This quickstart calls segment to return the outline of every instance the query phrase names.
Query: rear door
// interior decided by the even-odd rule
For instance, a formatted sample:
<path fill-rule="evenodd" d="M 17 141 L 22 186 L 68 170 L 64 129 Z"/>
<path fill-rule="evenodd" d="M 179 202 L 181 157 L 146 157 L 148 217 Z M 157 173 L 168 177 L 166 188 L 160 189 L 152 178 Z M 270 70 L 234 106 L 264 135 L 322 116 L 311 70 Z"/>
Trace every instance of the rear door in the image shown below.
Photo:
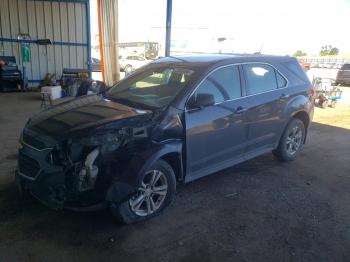
<path fill-rule="evenodd" d="M 286 79 L 280 72 L 270 65 L 262 63 L 250 63 L 242 65 L 246 83 L 247 94 L 249 98 L 249 108 L 247 112 L 248 130 L 248 142 L 246 156 L 250 158 L 272 149 L 277 141 L 281 130 L 286 122 L 282 119 L 283 111 L 287 104 L 290 98 L 287 88 L 288 83 Z"/>
<path fill-rule="evenodd" d="M 237 162 L 242 161 L 245 149 L 245 144 L 247 140 L 246 119 L 247 98 L 242 97 L 240 74 L 238 66 L 232 65 L 218 69 L 214 72 L 209 74 L 203 82 L 198 87 L 192 96 L 195 96 L 200 93 L 211 94 L 214 96 L 215 104 L 211 106 L 194 109 L 186 109 L 185 117 L 186 125 L 186 156 L 187 170 L 186 181 L 192 180 L 230 166 Z"/>

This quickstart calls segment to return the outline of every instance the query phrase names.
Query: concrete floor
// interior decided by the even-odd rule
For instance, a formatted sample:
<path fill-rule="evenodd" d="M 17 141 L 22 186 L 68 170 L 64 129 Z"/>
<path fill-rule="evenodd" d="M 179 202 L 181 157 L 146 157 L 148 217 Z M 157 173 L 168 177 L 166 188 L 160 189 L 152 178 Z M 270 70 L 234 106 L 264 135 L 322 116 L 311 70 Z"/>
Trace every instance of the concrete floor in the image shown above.
<path fill-rule="evenodd" d="M 262 261 L 350 261 L 350 126 L 347 122 L 350 118 L 350 104 L 339 105 L 336 109 L 316 109 L 314 121 L 310 129 L 308 141 L 298 159 L 291 163 L 280 163 L 270 153 L 237 166 L 188 184 L 179 186 L 176 200 L 171 207 L 160 216 L 146 222 L 128 226 L 116 224 L 107 211 L 91 213 L 60 212 L 52 211 L 33 200 L 20 201 L 13 182 L 13 174 L 16 164 L 17 143 L 20 131 L 29 116 L 40 110 L 39 93 L 0 94 L 0 221 L 0 261 Z"/>

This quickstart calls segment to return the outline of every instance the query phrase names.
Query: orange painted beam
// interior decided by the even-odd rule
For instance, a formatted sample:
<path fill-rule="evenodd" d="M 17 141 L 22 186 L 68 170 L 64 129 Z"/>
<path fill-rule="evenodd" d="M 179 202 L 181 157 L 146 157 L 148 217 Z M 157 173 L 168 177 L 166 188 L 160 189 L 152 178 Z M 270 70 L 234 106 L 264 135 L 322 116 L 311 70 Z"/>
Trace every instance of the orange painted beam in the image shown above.
<path fill-rule="evenodd" d="M 100 57 L 101 69 L 102 75 L 102 79 L 104 82 L 104 54 L 103 49 L 102 32 L 102 27 L 101 10 L 101 0 L 98 0 L 97 4 L 98 6 L 98 21 L 99 39 Z"/>

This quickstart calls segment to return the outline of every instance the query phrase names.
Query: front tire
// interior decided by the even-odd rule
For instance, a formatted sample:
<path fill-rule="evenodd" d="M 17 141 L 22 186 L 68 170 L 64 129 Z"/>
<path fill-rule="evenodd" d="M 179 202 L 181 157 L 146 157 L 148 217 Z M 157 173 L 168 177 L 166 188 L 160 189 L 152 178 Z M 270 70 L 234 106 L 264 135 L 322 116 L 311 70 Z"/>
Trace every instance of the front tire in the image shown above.
<path fill-rule="evenodd" d="M 296 157 L 300 151 L 303 145 L 305 140 L 305 136 L 306 132 L 304 123 L 300 119 L 294 118 L 290 122 L 284 132 L 279 142 L 277 149 L 273 151 L 274 155 L 281 161 L 293 161 Z"/>
<path fill-rule="evenodd" d="M 176 180 L 174 172 L 170 165 L 166 162 L 162 160 L 158 160 L 143 176 L 141 184 L 134 195 L 124 202 L 119 205 L 112 203 L 110 208 L 112 213 L 117 219 L 120 222 L 126 224 L 130 224 L 146 220 L 158 215 L 168 206 L 170 205 L 174 198 L 176 190 Z"/>

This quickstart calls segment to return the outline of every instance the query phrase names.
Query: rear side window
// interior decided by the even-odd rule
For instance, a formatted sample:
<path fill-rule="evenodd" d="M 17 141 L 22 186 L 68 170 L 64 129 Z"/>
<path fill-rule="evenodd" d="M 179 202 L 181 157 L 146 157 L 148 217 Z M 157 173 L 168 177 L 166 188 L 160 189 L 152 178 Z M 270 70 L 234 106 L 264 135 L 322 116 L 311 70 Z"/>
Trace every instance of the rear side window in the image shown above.
<path fill-rule="evenodd" d="M 241 89 L 239 73 L 237 66 L 229 66 L 217 70 L 209 75 L 201 84 L 196 91 L 194 95 L 196 95 L 200 93 L 213 94 L 215 103 L 219 103 L 236 98 L 241 97 Z"/>
<path fill-rule="evenodd" d="M 286 79 L 276 70 L 272 67 L 268 65 L 264 64 L 255 63 L 253 64 L 247 64 L 243 65 L 244 72 L 245 74 L 247 87 L 248 95 L 256 94 L 284 87 L 287 85 Z"/>
<path fill-rule="evenodd" d="M 305 83 L 308 83 L 309 81 L 309 80 L 303 69 L 301 67 L 299 63 L 295 61 L 290 61 L 292 62 L 287 62 L 283 63 L 284 66 L 297 77 L 297 78 Z"/>
<path fill-rule="evenodd" d="M 341 68 L 341 70 L 350 70 L 350 64 L 344 64 Z"/>

